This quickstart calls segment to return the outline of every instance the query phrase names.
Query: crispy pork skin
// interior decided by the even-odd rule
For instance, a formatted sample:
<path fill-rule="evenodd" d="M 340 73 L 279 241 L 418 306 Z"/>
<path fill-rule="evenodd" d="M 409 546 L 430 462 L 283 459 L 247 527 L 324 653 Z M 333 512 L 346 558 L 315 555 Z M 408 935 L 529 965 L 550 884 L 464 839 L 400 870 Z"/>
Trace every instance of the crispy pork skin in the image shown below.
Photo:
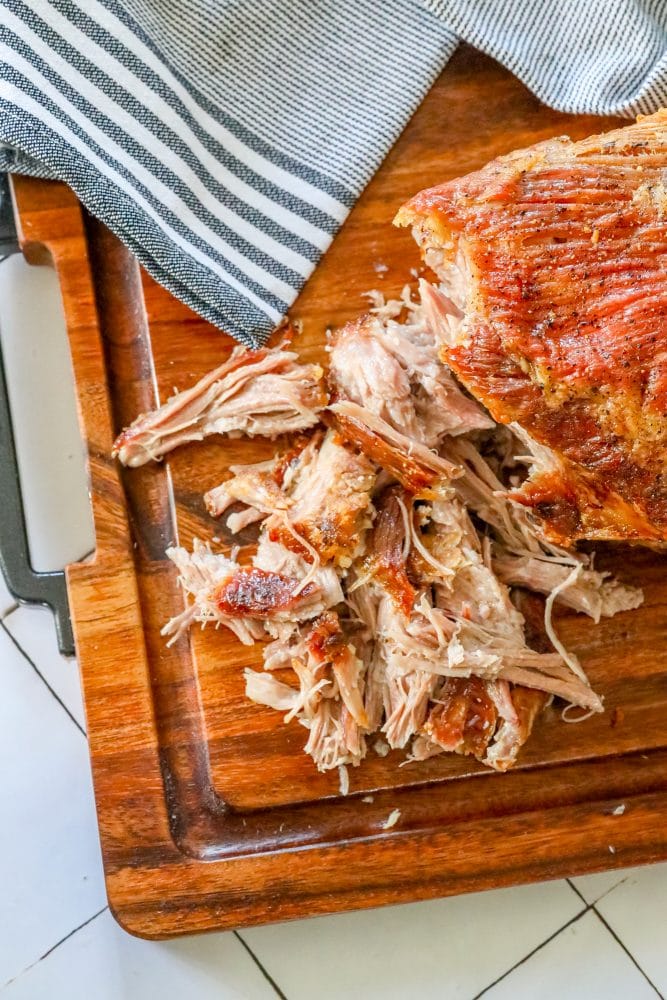
<path fill-rule="evenodd" d="M 540 451 L 528 481 L 512 495 L 539 518 L 553 541 L 566 545 L 583 538 L 661 543 L 667 541 L 667 125 L 667 109 L 625 128 L 576 142 L 560 137 L 496 160 L 479 171 L 418 194 L 398 212 L 397 224 L 411 225 L 426 259 L 441 280 L 438 288 L 424 284 L 423 300 L 446 363 L 499 422 L 520 424 Z"/>
<path fill-rule="evenodd" d="M 435 485 L 456 477 L 462 473 L 457 466 L 438 455 L 420 443 L 397 431 L 388 423 L 356 403 L 340 401 L 328 407 L 326 418 L 339 432 L 342 438 L 351 445 L 358 447 L 361 452 L 395 478 L 411 493 L 426 495 Z"/>
<path fill-rule="evenodd" d="M 446 750 L 483 757 L 494 733 L 498 713 L 488 690 L 488 684 L 475 676 L 468 678 L 447 678 L 439 690 L 424 727 L 424 731 L 431 741 Z"/>

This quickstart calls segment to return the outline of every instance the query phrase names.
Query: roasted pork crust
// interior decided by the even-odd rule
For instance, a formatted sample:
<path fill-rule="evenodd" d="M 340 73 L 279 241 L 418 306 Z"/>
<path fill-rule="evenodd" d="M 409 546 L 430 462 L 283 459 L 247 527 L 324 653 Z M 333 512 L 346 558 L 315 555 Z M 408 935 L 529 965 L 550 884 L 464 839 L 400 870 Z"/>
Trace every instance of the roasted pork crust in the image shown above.
<path fill-rule="evenodd" d="M 437 694 L 437 701 L 430 710 L 424 729 L 425 733 L 432 741 L 445 750 L 482 757 L 488 746 L 495 729 L 497 718 L 497 711 L 487 689 L 485 682 L 476 677 L 464 678 L 448 678 Z"/>
<path fill-rule="evenodd" d="M 560 541 L 582 538 L 660 541 L 667 539 L 667 195 L 662 175 L 667 163 L 667 112 L 663 111 L 624 129 L 574 143 L 566 139 L 553 140 L 493 162 L 482 170 L 417 195 L 400 211 L 397 222 L 412 225 L 427 257 L 443 275 L 461 253 L 470 276 L 465 337 L 444 349 L 445 359 L 468 389 L 502 422 L 518 421 L 535 440 L 550 447 L 563 460 L 565 487 L 543 477 L 516 497 L 534 509 Z"/>
<path fill-rule="evenodd" d="M 377 514 L 369 546 L 369 553 L 364 562 L 364 571 L 372 576 L 388 594 L 399 612 L 409 618 L 416 597 L 416 590 L 407 572 L 406 557 L 403 550 L 405 534 L 404 510 L 411 505 L 411 500 L 399 487 L 390 487 L 376 501 Z"/>
<path fill-rule="evenodd" d="M 253 567 L 239 567 L 233 576 L 216 589 L 212 595 L 212 600 L 222 614 L 234 617 L 247 615 L 251 617 L 262 618 L 269 617 L 277 613 L 289 611 L 296 606 L 299 600 L 304 601 L 316 591 L 316 586 L 310 582 L 301 587 L 298 580 Z"/>
<path fill-rule="evenodd" d="M 323 420 L 338 430 L 342 438 L 351 445 L 357 448 L 372 461 L 393 475 L 406 490 L 415 495 L 428 496 L 437 484 L 459 476 L 461 470 L 452 463 L 440 457 L 424 446 L 407 438 L 389 426 L 386 422 L 366 411 L 357 404 L 345 401 L 340 401 L 331 405 L 323 414 Z"/>

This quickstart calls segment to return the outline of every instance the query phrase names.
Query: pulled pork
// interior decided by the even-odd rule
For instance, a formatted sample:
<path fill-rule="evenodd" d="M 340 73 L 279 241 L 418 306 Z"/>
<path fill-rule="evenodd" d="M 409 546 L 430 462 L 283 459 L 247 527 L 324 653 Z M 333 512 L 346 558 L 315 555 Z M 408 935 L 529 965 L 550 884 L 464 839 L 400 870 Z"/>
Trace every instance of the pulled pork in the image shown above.
<path fill-rule="evenodd" d="M 396 307 L 380 307 L 380 314 L 371 313 L 343 327 L 333 336 L 330 347 L 329 381 L 334 397 L 356 403 L 391 425 L 395 430 L 429 447 L 436 447 L 445 435 L 454 435 L 492 428 L 494 423 L 476 402 L 462 392 L 447 369 L 438 359 L 437 348 L 418 307 L 409 297 L 396 305 L 407 312 L 406 322 L 396 320 Z"/>
<path fill-rule="evenodd" d="M 401 301 L 384 303 L 331 337 L 328 380 L 333 400 L 325 410 L 320 371 L 285 351 L 241 352 L 197 386 L 131 427 L 116 450 L 129 465 L 159 456 L 181 441 L 217 432 L 274 433 L 312 426 L 311 434 L 267 463 L 231 467 L 231 477 L 205 495 L 206 506 L 214 517 L 226 516 L 230 532 L 261 521 L 256 552 L 245 566 L 197 541 L 191 554 L 181 547 L 168 550 L 187 596 L 187 607 L 163 629 L 173 642 L 195 621 L 228 627 L 244 644 L 262 642 L 264 670 L 245 670 L 247 697 L 297 720 L 308 732 L 305 748 L 321 771 L 341 767 L 341 788 L 348 788 L 347 765 L 357 766 L 366 754 L 371 733 L 382 733 L 382 750 L 403 749 L 412 761 L 450 752 L 470 756 L 499 771 L 512 767 L 541 710 L 555 697 L 595 713 L 604 708 L 575 655 L 563 647 L 551 619 L 554 602 L 597 620 L 637 607 L 643 595 L 594 569 L 591 556 L 557 546 L 540 535 L 528 511 L 514 503 L 512 489 L 535 454 L 522 458 L 520 440 L 508 429 L 498 432 L 487 414 L 463 391 L 439 357 L 429 315 L 406 291 Z M 533 649 L 533 623 L 525 622 L 516 596 L 526 590 L 543 595 L 543 642 Z"/>
<path fill-rule="evenodd" d="M 253 350 L 235 348 L 227 362 L 206 375 L 191 388 L 177 393 L 155 411 L 138 417 L 114 442 L 112 453 L 124 465 L 135 467 L 160 458 L 179 445 L 217 434 L 275 437 L 281 434 L 315 426 L 326 401 L 320 365 L 299 364 L 296 353 L 281 348 Z"/>

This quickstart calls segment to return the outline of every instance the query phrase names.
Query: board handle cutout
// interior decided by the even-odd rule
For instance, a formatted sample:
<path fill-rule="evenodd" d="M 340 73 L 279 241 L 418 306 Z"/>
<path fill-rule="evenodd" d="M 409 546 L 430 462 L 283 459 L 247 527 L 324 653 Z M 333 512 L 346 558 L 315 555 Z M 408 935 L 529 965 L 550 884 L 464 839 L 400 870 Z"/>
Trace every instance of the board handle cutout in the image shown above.
<path fill-rule="evenodd" d="M 64 571 L 35 571 L 31 565 L 25 516 L 3 357 L 0 348 L 0 566 L 10 592 L 20 602 L 48 606 L 54 612 L 58 646 L 62 654 L 70 656 L 74 655 L 75 649 Z M 0 257 L 20 251 L 14 221 L 7 175 L 0 175 Z"/>
<path fill-rule="evenodd" d="M 25 518 L 3 358 L 0 350 L 0 565 L 8 587 L 13 596 L 21 602 L 38 604 L 50 607 L 54 613 L 58 645 L 62 654 L 70 656 L 74 655 L 75 649 L 64 571 L 38 572 L 31 567 Z"/>

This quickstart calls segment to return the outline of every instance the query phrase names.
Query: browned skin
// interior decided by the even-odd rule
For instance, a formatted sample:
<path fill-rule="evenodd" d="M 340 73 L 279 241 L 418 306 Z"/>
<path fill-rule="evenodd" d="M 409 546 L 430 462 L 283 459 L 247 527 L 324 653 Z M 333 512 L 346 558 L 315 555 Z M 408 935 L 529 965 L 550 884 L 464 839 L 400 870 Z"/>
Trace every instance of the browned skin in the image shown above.
<path fill-rule="evenodd" d="M 368 548 L 369 554 L 364 561 L 366 570 L 370 571 L 390 596 L 396 606 L 406 617 L 410 616 L 416 597 L 416 591 L 408 575 L 403 550 L 405 530 L 402 512 L 399 503 L 399 497 L 409 505 L 412 500 L 397 487 L 389 487 L 375 502 L 377 514 Z"/>
<path fill-rule="evenodd" d="M 429 738 L 446 750 L 483 757 L 496 726 L 497 712 L 483 680 L 473 676 L 469 678 L 448 678 L 438 693 L 438 702 L 432 706 L 424 728 Z"/>
<path fill-rule="evenodd" d="M 269 617 L 275 613 L 288 610 L 312 594 L 315 588 L 314 584 L 308 583 L 296 594 L 299 581 L 279 574 L 252 567 L 243 567 L 236 571 L 233 577 L 222 585 L 216 593 L 214 599 L 217 606 L 222 613 L 232 616 L 247 615 L 254 617 Z"/>
<path fill-rule="evenodd" d="M 322 419 L 331 426 L 335 426 L 344 440 L 349 444 L 356 447 L 372 461 L 391 474 L 411 493 L 418 496 L 430 496 L 432 488 L 436 485 L 440 477 L 437 470 L 426 465 L 403 449 L 399 449 L 361 421 L 349 416 L 325 411 Z"/>
<path fill-rule="evenodd" d="M 517 685 L 511 687 L 511 698 L 519 720 L 520 742 L 522 746 L 530 735 L 536 718 L 544 708 L 549 700 L 549 695 L 541 691 Z"/>
<path fill-rule="evenodd" d="M 338 614 L 334 611 L 329 610 L 321 615 L 314 623 L 308 637 L 308 648 L 315 659 L 319 662 L 332 662 L 340 658 L 342 654 L 347 654 L 348 646 L 340 624 Z"/>
<path fill-rule="evenodd" d="M 354 649 L 350 644 L 344 632 L 338 614 L 330 609 L 320 616 L 315 622 L 307 637 L 308 650 L 321 669 L 330 665 L 339 686 L 344 704 L 341 709 L 341 720 L 347 732 L 355 734 L 355 726 L 368 727 L 369 720 L 364 707 L 362 696 L 357 683 L 357 663 Z"/>
<path fill-rule="evenodd" d="M 555 451 L 562 466 L 555 474 L 536 476 L 515 498 L 535 510 L 556 540 L 568 543 L 580 538 L 664 541 L 667 537 L 667 199 L 660 172 L 667 166 L 667 110 L 629 127 L 575 143 L 558 138 L 499 159 L 473 174 L 420 193 L 398 213 L 398 224 L 412 224 L 427 259 L 443 276 L 457 258 L 466 263 L 470 275 L 464 304 L 467 332 L 444 351 L 445 359 L 468 388 L 503 423 L 517 421 L 537 440 Z"/>
<path fill-rule="evenodd" d="M 436 703 L 432 705 L 423 730 L 430 739 L 446 750 L 483 759 L 493 736 L 501 722 L 485 682 L 475 676 L 468 678 L 448 678 L 438 694 Z M 525 744 L 532 730 L 535 720 L 546 704 L 548 696 L 542 692 L 516 685 L 511 687 L 511 699 L 518 718 L 516 733 L 516 750 Z M 516 753 L 514 757 L 496 761 L 493 766 L 500 770 L 507 770 L 515 763 Z"/>

